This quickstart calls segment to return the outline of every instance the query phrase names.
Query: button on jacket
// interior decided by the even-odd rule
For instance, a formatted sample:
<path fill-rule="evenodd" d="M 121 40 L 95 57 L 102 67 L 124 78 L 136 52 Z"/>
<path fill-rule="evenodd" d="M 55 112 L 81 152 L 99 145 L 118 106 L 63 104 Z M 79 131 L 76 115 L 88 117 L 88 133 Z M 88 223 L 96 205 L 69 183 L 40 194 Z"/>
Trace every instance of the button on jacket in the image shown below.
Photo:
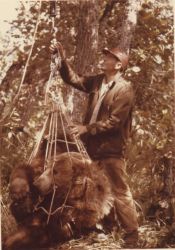
<path fill-rule="evenodd" d="M 134 102 L 134 92 L 131 83 L 125 80 L 119 72 L 115 75 L 117 76 L 109 88 L 104 97 L 99 108 L 98 113 L 96 117 L 96 122 L 90 123 L 93 113 L 95 107 L 98 101 L 99 93 L 105 74 L 100 74 L 92 76 L 81 76 L 75 73 L 65 58 L 62 62 L 60 70 L 60 74 L 62 78 L 67 84 L 71 85 L 76 88 L 89 94 L 88 103 L 85 119 L 83 124 L 87 126 L 87 133 L 81 136 L 86 145 L 89 155 L 94 159 L 110 157 L 123 157 L 125 148 L 126 142 L 131 130 L 132 115 L 132 111 Z"/>

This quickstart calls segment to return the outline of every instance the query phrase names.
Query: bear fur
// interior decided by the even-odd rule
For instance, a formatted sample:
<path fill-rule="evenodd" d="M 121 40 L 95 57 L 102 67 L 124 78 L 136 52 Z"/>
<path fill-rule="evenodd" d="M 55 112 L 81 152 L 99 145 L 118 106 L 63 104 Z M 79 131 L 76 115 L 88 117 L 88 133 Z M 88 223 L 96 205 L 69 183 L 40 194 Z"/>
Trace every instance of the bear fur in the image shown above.
<path fill-rule="evenodd" d="M 20 225 L 18 231 L 6 239 L 5 246 L 6 249 L 23 249 L 21 248 L 44 246 L 72 238 L 80 235 L 87 230 L 96 226 L 105 216 L 109 214 L 113 205 L 113 198 L 109 181 L 104 172 L 97 164 L 83 157 L 80 153 L 75 152 L 57 154 L 56 158 L 51 160 L 45 171 L 43 171 L 44 159 L 40 156 L 32 161 L 31 165 L 25 165 L 17 166 L 12 172 L 10 179 L 11 210 L 16 220 Z M 51 208 L 51 213 L 50 218 L 47 213 Z M 51 200 L 53 202 L 51 207 Z"/>

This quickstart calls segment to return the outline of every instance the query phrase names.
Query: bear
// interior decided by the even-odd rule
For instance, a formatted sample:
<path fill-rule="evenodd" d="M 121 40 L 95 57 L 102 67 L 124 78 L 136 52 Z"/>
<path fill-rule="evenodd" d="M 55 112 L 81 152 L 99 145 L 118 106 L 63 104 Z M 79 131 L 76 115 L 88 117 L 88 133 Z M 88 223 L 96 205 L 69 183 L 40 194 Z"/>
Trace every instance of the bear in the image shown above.
<path fill-rule="evenodd" d="M 68 208 L 64 216 L 67 216 L 67 214 L 71 214 L 77 228 L 82 228 L 91 227 L 98 223 L 103 217 L 109 213 L 112 206 L 113 199 L 110 184 L 108 179 L 103 170 L 95 163 L 90 160 L 85 158 L 79 153 L 72 152 L 70 153 L 62 153 L 56 158 L 54 168 L 48 167 L 34 183 L 40 193 L 45 196 L 50 193 L 53 189 L 55 184 L 56 190 L 55 199 L 59 201 L 64 202 L 65 197 L 67 196 L 67 200 L 66 204 L 71 207 L 70 212 Z M 64 213 L 62 213 L 63 218 Z"/>
<path fill-rule="evenodd" d="M 25 165 L 17 166 L 12 172 L 10 179 L 10 192 L 12 201 L 11 210 L 17 222 L 20 225 L 18 231 L 8 237 L 5 243 L 5 249 L 22 249 L 30 247 L 34 247 L 45 246 L 70 239 L 74 237 L 78 237 L 90 229 L 94 228 L 105 216 L 109 214 L 113 206 L 113 197 L 109 180 L 102 169 L 95 163 L 76 152 L 57 154 L 56 159 L 51 159 L 46 169 L 43 172 L 44 158 L 40 156 L 32 161 L 30 165 Z"/>
<path fill-rule="evenodd" d="M 11 173 L 9 183 L 9 191 L 11 200 L 10 209 L 18 224 L 22 222 L 24 223 L 24 220 L 27 220 L 29 214 L 30 215 L 33 211 L 34 205 L 37 201 L 39 194 L 37 190 L 33 184 L 33 181 L 40 176 L 41 173 L 43 172 L 44 160 L 43 156 L 40 155 L 38 156 L 32 160 L 31 164 L 24 164 L 26 163 L 14 167 Z"/>

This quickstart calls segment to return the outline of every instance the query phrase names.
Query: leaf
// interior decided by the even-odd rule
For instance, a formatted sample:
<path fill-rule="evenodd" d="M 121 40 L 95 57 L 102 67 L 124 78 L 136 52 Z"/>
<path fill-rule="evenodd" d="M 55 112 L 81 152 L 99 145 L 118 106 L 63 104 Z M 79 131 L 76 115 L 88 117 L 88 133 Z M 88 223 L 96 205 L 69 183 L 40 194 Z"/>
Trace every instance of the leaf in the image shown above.
<path fill-rule="evenodd" d="M 160 55 L 157 55 L 153 57 L 154 61 L 158 64 L 161 64 L 162 63 L 162 59 Z"/>
<path fill-rule="evenodd" d="M 136 66 L 135 66 L 131 68 L 132 71 L 136 73 L 140 72 L 141 71 L 140 67 Z"/>

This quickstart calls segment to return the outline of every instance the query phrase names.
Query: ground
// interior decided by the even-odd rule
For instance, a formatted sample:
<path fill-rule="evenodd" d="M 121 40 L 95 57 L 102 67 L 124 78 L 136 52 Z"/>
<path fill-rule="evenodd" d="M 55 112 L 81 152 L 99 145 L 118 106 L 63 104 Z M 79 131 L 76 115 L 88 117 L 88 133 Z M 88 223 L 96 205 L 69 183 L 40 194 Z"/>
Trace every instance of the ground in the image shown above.
<path fill-rule="evenodd" d="M 123 247 L 123 243 L 122 236 L 124 232 L 121 229 L 117 232 L 113 231 L 113 232 L 105 236 L 99 235 L 95 232 L 92 232 L 87 235 L 82 237 L 78 239 L 73 239 L 62 244 L 57 245 L 53 247 L 41 249 L 31 249 L 34 250 L 115 250 Z M 138 248 L 175 248 L 175 231 L 170 230 L 167 225 L 161 225 L 155 221 L 153 222 L 145 220 L 139 228 L 139 237 Z M 9 222 L 11 230 L 15 230 L 15 224 L 13 218 L 9 213 Z M 6 232 L 9 230 L 6 228 Z"/>

